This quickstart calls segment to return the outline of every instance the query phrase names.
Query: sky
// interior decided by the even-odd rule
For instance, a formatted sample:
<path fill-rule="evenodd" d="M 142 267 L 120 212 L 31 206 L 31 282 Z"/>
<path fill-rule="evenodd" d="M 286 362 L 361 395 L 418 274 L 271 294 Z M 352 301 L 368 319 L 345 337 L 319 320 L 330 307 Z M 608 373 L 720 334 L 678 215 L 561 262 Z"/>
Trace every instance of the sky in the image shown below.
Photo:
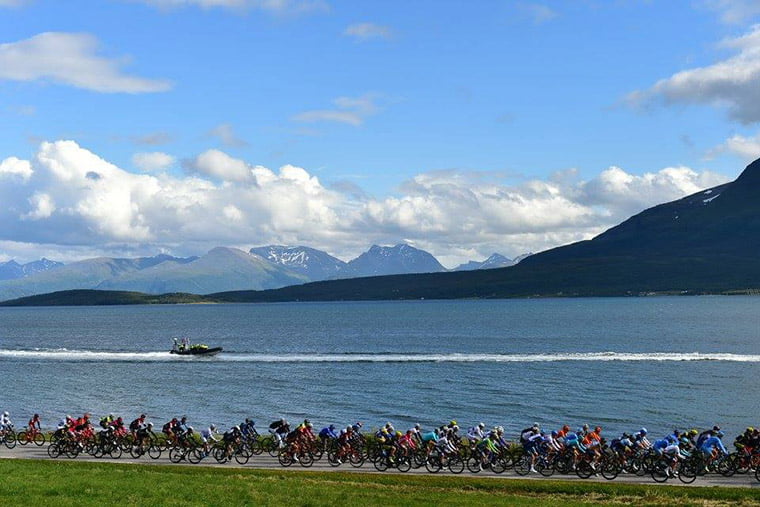
<path fill-rule="evenodd" d="M 645 209 L 734 179 L 760 153 L 760 0 L 395 1 L 269 0 L 0 0 L 0 261 L 28 262 L 42 257 L 67 262 L 96 256 L 201 255 L 215 246 L 307 245 L 349 261 L 374 244 L 389 245 L 405 242 L 434 254 L 447 268 L 497 252 L 512 257 L 590 238 Z"/>

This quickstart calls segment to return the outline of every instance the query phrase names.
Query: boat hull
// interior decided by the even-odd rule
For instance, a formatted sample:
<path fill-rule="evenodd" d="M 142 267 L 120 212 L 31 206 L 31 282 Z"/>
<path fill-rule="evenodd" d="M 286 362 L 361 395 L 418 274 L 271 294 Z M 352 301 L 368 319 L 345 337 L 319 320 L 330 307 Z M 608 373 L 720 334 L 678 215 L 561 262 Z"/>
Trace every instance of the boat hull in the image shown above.
<path fill-rule="evenodd" d="M 171 350 L 170 353 L 173 354 L 185 356 L 205 356 L 203 357 L 213 356 L 217 354 L 223 350 L 222 347 L 214 347 L 216 348 L 198 349 L 190 349 L 182 351 L 176 350 Z"/>

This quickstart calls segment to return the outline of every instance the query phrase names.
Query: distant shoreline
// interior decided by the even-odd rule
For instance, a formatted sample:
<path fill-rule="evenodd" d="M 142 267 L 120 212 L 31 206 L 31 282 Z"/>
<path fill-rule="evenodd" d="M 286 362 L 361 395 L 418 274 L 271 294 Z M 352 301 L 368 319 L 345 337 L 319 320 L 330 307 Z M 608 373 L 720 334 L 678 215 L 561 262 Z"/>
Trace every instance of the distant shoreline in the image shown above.
<path fill-rule="evenodd" d="M 412 301 L 427 300 L 452 301 L 532 299 L 579 299 L 601 297 L 609 297 L 624 298 L 628 297 L 717 296 L 760 296 L 760 289 L 741 289 L 711 292 L 673 291 L 658 291 L 618 294 L 540 294 L 520 296 L 484 297 L 447 297 L 429 298 L 425 297 L 371 298 L 331 298 L 327 295 L 317 298 L 302 298 L 266 297 L 271 291 L 246 291 L 230 292 L 208 295 L 201 295 L 178 293 L 155 295 L 133 292 L 92 290 L 84 289 L 55 292 L 25 297 L 0 302 L 0 307 L 67 306 L 106 306 L 129 305 L 199 305 L 257 303 L 308 302 L 348 302 L 371 301 Z"/>

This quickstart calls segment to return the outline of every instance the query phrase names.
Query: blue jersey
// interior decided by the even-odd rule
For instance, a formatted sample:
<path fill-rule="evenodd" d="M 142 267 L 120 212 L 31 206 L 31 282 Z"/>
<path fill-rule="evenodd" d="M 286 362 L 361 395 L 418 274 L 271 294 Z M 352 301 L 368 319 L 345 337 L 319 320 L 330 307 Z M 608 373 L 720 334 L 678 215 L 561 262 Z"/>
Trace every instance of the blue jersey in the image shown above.
<path fill-rule="evenodd" d="M 706 439 L 702 445 L 701 448 L 704 452 L 708 452 L 715 448 L 719 449 L 723 454 L 728 454 L 726 449 L 720 438 L 716 436 L 713 436 Z"/>
<path fill-rule="evenodd" d="M 324 427 L 319 433 L 319 436 L 324 439 L 325 438 L 338 438 L 338 436 L 334 431 L 334 430 L 328 427 Z"/>

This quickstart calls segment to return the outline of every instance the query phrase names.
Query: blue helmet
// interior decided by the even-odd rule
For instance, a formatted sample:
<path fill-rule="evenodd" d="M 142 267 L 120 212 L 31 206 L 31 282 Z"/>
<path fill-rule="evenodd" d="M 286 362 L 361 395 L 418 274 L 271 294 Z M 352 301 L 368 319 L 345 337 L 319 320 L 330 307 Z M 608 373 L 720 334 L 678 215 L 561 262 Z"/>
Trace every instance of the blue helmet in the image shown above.
<path fill-rule="evenodd" d="M 640 433 L 645 434 L 647 434 L 647 429 L 643 427 L 640 429 Z"/>

